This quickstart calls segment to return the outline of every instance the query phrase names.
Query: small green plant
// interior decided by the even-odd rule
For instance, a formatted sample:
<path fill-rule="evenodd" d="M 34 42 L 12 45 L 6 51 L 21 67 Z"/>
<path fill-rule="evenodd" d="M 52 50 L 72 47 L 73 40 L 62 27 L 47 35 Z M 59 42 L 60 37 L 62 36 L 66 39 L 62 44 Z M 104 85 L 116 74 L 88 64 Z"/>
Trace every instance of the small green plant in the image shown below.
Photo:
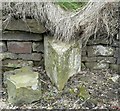
<path fill-rule="evenodd" d="M 59 1 L 57 3 L 65 10 L 70 10 L 74 11 L 81 8 L 86 5 L 87 2 L 75 2 L 67 1 L 66 3 L 66 0 L 62 0 L 62 3 L 61 0 L 57 0 Z"/>
<path fill-rule="evenodd" d="M 79 87 L 79 91 L 78 95 L 81 100 L 86 100 L 90 98 L 90 95 L 86 87 L 85 86 L 81 86 Z"/>

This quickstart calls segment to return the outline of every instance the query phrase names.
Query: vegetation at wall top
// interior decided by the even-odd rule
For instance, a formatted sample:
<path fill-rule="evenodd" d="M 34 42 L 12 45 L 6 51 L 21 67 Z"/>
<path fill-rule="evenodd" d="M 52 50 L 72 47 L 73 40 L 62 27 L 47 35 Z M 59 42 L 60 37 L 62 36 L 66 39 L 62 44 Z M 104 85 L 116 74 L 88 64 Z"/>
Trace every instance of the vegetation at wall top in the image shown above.
<path fill-rule="evenodd" d="M 57 2 L 63 9 L 68 10 L 74 11 L 81 8 L 87 4 L 87 2 Z"/>

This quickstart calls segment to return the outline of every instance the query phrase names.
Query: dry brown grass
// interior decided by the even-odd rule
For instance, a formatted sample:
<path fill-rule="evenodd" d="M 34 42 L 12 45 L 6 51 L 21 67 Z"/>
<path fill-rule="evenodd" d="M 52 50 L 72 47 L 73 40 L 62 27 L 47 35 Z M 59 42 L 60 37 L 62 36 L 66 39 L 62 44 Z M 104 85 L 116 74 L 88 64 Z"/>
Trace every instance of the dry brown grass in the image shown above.
<path fill-rule="evenodd" d="M 3 9 L 2 7 L 3 13 L 3 23 L 9 22 L 9 20 L 13 17 L 20 19 L 22 19 L 25 23 L 26 21 L 26 17 L 29 17 L 37 20 L 39 24 L 40 21 L 45 27 L 45 28 L 49 30 L 54 37 L 58 40 L 64 41 L 77 40 L 82 39 L 84 43 L 85 42 L 86 42 L 92 34 L 96 35 L 97 32 L 101 30 L 104 32 L 107 32 L 108 36 L 112 36 L 118 33 L 118 21 L 119 17 L 118 8 L 119 7 L 118 2 L 104 2 L 104 0 L 99 0 L 96 2 L 92 2 L 95 0 L 90 0 L 87 5 L 85 5 L 83 9 L 79 10 L 78 11 L 73 13 L 73 12 L 64 11 L 60 6 L 55 4 L 56 3 L 48 2 L 49 3 L 45 2 L 34 2 L 30 3 L 26 2 L 16 2 L 12 3 L 12 2 L 3 3 Z"/>

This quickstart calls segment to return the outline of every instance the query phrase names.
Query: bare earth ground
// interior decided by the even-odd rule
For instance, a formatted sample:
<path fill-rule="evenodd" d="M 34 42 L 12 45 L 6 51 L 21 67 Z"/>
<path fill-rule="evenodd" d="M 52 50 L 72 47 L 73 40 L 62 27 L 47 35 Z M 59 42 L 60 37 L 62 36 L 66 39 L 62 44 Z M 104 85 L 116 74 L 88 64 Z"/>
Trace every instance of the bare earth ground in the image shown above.
<path fill-rule="evenodd" d="M 34 68 L 35 71 L 39 71 L 40 73 L 41 78 L 40 79 L 42 86 L 42 98 L 38 101 L 33 102 L 33 103 L 28 105 L 24 104 L 20 106 L 14 106 L 6 102 L 6 93 L 7 92 L 3 91 L 3 97 L 4 98 L 0 99 L 0 108 L 3 109 L 111 109 L 120 110 L 120 100 L 119 102 L 120 94 L 120 83 L 119 85 L 120 80 L 119 76 L 117 73 L 110 70 L 104 70 L 92 71 L 86 70 L 79 73 L 70 78 L 69 80 L 62 91 L 58 91 L 56 87 L 51 83 L 44 70 L 40 67 L 38 68 Z M 81 88 L 84 87 L 83 90 L 85 90 L 83 95 L 81 93 Z"/>

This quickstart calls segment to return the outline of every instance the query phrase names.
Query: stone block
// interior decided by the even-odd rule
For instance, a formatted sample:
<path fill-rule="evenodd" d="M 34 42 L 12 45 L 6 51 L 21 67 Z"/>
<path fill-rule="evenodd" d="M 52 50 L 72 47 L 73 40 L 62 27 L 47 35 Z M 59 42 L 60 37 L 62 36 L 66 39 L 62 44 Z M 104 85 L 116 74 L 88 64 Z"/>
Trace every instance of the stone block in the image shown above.
<path fill-rule="evenodd" d="M 0 52 L 6 52 L 7 50 L 7 48 L 5 42 L 0 42 Z"/>
<path fill-rule="evenodd" d="M 96 62 L 85 62 L 86 69 L 87 68 L 96 70 L 107 69 L 109 68 L 109 64 L 105 63 L 102 63 L 98 62 L 100 63 Z"/>
<path fill-rule="evenodd" d="M 120 65 L 120 48 L 116 48 L 115 52 L 114 57 L 116 57 L 117 61 L 117 64 Z"/>
<path fill-rule="evenodd" d="M 32 102 L 40 99 L 41 97 L 41 92 L 40 88 L 41 90 L 40 82 L 38 81 L 39 77 L 39 73 L 35 72 L 34 73 L 30 67 L 23 67 L 25 68 L 18 69 L 13 72 L 16 74 L 7 76 L 7 88 L 8 98 L 8 102 L 16 105 L 27 103 L 32 103 Z"/>
<path fill-rule="evenodd" d="M 87 50 L 88 54 L 88 56 L 113 56 L 114 54 L 114 48 L 110 47 L 106 47 L 101 45 L 96 45 L 98 46 L 88 46 Z"/>
<path fill-rule="evenodd" d="M 43 58 L 39 61 L 34 61 L 33 64 L 35 67 L 44 66 L 44 59 Z"/>
<path fill-rule="evenodd" d="M 32 51 L 32 43 L 30 42 L 7 42 L 8 50 L 9 52 L 16 53 L 31 53 Z"/>
<path fill-rule="evenodd" d="M 85 62 L 96 62 L 109 63 L 115 63 L 116 62 L 116 58 L 112 57 L 82 57 L 82 61 Z"/>
<path fill-rule="evenodd" d="M 111 46 L 116 47 L 120 47 L 120 41 L 116 41 L 114 40 Z"/>
<path fill-rule="evenodd" d="M 2 75 L 3 71 L 2 73 L 2 67 L 0 65 L 0 93 L 3 93 L 2 92 L 2 87 L 3 77 L 3 73 Z M 0 94 L 0 95 L 1 95 L 2 94 Z"/>
<path fill-rule="evenodd" d="M 86 69 L 86 67 L 84 63 L 82 61 L 81 65 L 81 69 Z"/>
<path fill-rule="evenodd" d="M 87 54 L 86 50 L 82 49 L 82 56 L 84 56 L 82 57 L 87 56 Z"/>
<path fill-rule="evenodd" d="M 95 62 L 96 61 L 96 57 L 92 57 L 82 56 L 81 60 L 83 61 L 81 62 Z"/>
<path fill-rule="evenodd" d="M 0 53 L 0 60 L 9 59 L 17 59 L 18 57 L 18 55 L 16 54 L 5 52 L 4 53 Z"/>
<path fill-rule="evenodd" d="M 110 64 L 110 69 L 114 70 L 118 72 L 120 72 L 120 65 L 114 64 Z"/>
<path fill-rule="evenodd" d="M 63 89 L 65 84 L 69 78 L 70 77 L 75 74 L 79 72 L 81 69 L 81 45 L 82 45 L 81 41 L 76 42 L 72 41 L 71 43 L 67 43 L 66 41 L 66 43 L 58 41 L 56 41 L 51 37 L 45 37 L 44 40 L 44 48 L 45 52 L 44 50 L 45 67 L 47 74 L 50 78 L 52 82 L 56 85 L 59 90 L 61 90 Z"/>
<path fill-rule="evenodd" d="M 3 25 L 3 29 L 12 30 L 14 30 L 19 31 L 17 30 L 30 32 L 37 33 L 44 33 L 46 30 L 44 26 L 40 23 L 39 23 L 34 19 L 26 19 L 26 22 L 25 22 L 21 19 L 15 20 L 17 19 L 12 19 L 8 22 L 10 23 L 8 25 L 7 23 L 6 21 Z M 7 28 L 6 25 L 7 24 Z"/>
<path fill-rule="evenodd" d="M 33 66 L 33 61 L 29 61 L 17 60 L 15 60 L 7 59 L 3 61 L 2 64 L 4 67 L 12 67 L 10 68 L 14 67 L 12 68 L 18 68 L 26 66 Z"/>
<path fill-rule="evenodd" d="M 31 54 L 21 54 L 17 55 L 20 56 L 18 58 L 20 59 L 27 60 L 40 61 L 42 58 L 42 54 L 40 53 L 33 53 Z"/>
<path fill-rule="evenodd" d="M 91 39 L 88 41 L 87 45 L 99 45 L 99 44 L 103 44 L 103 45 L 110 45 L 110 40 L 109 39 L 106 39 L 107 37 L 106 38 L 104 36 L 103 39 Z M 105 38 L 105 39 L 104 38 Z"/>
<path fill-rule="evenodd" d="M 119 53 L 119 49 L 117 47 L 115 50 L 114 57 L 118 58 Z"/>
<path fill-rule="evenodd" d="M 5 40 L 10 41 L 14 40 L 12 41 L 39 41 L 43 40 L 43 37 L 39 34 L 26 32 L 14 31 L 3 31 L 2 34 L 2 38 L 0 38 L 0 40 Z"/>
<path fill-rule="evenodd" d="M 33 51 L 38 52 L 42 52 L 43 54 L 44 50 L 44 46 L 43 42 L 33 42 L 32 49 L 33 47 Z"/>
<path fill-rule="evenodd" d="M 117 64 L 120 65 L 120 55 L 117 59 Z"/>
<path fill-rule="evenodd" d="M 112 57 L 96 57 L 96 61 L 98 62 L 107 63 L 116 63 L 116 58 Z"/>

